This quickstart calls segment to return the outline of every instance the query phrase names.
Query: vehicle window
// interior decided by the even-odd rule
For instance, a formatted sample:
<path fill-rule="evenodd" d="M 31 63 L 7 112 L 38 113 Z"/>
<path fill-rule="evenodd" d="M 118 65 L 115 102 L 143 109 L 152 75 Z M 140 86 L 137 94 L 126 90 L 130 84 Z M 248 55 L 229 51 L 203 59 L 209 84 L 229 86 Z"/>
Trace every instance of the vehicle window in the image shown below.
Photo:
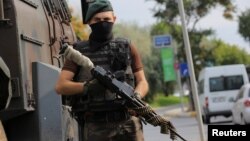
<path fill-rule="evenodd" d="M 241 75 L 237 75 L 235 76 L 228 76 L 214 77 L 209 79 L 210 88 L 210 92 L 222 91 L 231 90 L 235 90 L 240 89 L 243 84 L 243 76 Z"/>
<path fill-rule="evenodd" d="M 209 79 L 210 89 L 211 92 L 219 91 L 223 91 L 224 89 L 223 78 L 222 77 L 219 77 L 215 78 L 211 78 Z"/>
<path fill-rule="evenodd" d="M 198 93 L 200 94 L 204 93 L 204 80 L 202 80 L 199 82 L 198 89 Z"/>

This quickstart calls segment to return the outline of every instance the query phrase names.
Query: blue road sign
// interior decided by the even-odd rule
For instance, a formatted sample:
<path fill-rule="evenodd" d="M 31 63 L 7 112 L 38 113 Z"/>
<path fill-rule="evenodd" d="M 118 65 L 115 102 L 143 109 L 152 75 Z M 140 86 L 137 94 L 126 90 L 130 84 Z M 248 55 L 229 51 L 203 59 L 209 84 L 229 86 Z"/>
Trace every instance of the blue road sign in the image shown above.
<path fill-rule="evenodd" d="M 180 65 L 180 69 L 181 77 L 188 77 L 189 75 L 188 67 L 187 63 L 181 63 Z"/>
<path fill-rule="evenodd" d="M 171 45 L 172 41 L 172 37 L 169 35 L 156 35 L 158 36 L 154 36 L 153 39 L 154 47 L 157 48 L 169 47 Z"/>

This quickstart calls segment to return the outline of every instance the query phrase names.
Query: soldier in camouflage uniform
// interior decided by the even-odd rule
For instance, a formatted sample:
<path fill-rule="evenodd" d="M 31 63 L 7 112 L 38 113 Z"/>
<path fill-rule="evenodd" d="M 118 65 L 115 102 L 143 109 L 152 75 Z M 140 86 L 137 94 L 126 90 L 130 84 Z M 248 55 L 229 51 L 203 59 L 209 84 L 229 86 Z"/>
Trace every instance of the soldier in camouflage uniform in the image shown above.
<path fill-rule="evenodd" d="M 95 79 L 93 80 L 89 69 L 84 68 L 69 60 L 66 60 L 56 85 L 56 90 L 58 94 L 77 97 L 72 104 L 72 111 L 85 111 L 81 115 L 84 122 L 84 141 L 142 141 L 144 140 L 141 122 L 131 110 L 127 109 L 123 99 L 118 95 L 111 92 L 101 85 Z M 148 93 L 148 84 L 145 77 L 142 63 L 135 46 L 126 39 L 113 37 L 112 28 L 116 19 L 111 4 L 108 0 L 97 0 L 89 4 L 89 5 L 85 20 L 92 30 L 88 41 L 75 43 L 74 48 L 76 49 L 86 56 L 96 65 L 100 66 L 109 71 L 115 74 L 118 80 L 126 82 L 135 88 L 135 94 L 142 99 Z"/>

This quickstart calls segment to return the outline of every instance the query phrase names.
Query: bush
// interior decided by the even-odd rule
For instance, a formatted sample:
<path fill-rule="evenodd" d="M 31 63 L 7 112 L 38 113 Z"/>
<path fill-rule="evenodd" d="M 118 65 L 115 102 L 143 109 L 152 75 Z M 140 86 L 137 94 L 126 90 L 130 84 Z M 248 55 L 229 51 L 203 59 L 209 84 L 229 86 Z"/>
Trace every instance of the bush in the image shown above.
<path fill-rule="evenodd" d="M 172 96 L 173 95 L 169 96 L 166 96 L 162 94 L 157 94 L 152 102 L 148 103 L 154 108 L 160 107 L 173 105 L 177 104 L 181 104 L 181 102 L 180 97 Z M 183 101 L 185 105 L 186 104 L 188 103 L 188 97 L 183 97 Z"/>

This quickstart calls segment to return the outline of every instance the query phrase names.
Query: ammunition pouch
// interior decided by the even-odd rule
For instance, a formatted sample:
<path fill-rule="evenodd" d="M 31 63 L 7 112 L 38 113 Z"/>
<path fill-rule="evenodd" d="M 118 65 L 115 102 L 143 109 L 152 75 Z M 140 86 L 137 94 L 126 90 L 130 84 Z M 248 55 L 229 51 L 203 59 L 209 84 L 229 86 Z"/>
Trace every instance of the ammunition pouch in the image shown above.
<path fill-rule="evenodd" d="M 93 63 L 97 66 L 101 66 L 107 70 L 114 74 L 117 79 L 123 82 L 127 82 L 129 84 L 134 88 L 134 77 L 131 66 L 131 58 L 130 41 L 126 39 L 120 38 L 116 38 L 106 45 L 93 52 L 90 47 L 88 42 L 85 41 L 76 43 L 74 46 L 75 49 L 79 51 L 84 55 L 90 58 Z M 88 87 L 84 93 L 85 94 L 80 94 L 66 97 L 64 101 L 68 105 L 72 106 L 72 112 L 77 114 L 79 113 L 81 114 L 87 111 L 95 112 L 106 111 L 114 111 L 124 109 L 125 100 L 115 93 L 110 91 L 95 80 L 91 80 L 92 76 L 90 72 L 83 67 L 79 66 L 77 71 L 73 80 L 77 82 L 83 82 L 90 81 L 87 83 Z"/>

